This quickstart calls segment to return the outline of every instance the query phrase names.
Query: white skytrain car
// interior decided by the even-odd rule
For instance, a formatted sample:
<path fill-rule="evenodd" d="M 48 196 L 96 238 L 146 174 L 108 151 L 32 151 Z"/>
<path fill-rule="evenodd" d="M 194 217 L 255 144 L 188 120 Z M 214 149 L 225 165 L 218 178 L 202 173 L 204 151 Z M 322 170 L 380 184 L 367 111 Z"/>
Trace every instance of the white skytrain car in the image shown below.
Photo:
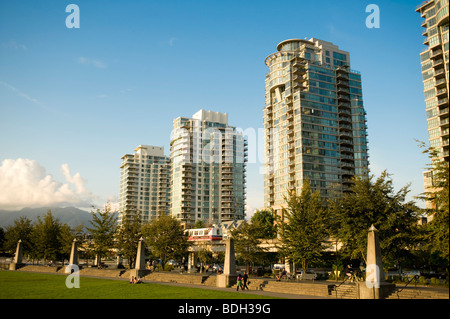
<path fill-rule="evenodd" d="M 222 238 L 222 233 L 220 228 L 216 227 L 209 227 L 211 228 L 188 229 L 184 231 L 188 233 L 188 241 L 198 241 L 217 240 L 221 240 Z"/>

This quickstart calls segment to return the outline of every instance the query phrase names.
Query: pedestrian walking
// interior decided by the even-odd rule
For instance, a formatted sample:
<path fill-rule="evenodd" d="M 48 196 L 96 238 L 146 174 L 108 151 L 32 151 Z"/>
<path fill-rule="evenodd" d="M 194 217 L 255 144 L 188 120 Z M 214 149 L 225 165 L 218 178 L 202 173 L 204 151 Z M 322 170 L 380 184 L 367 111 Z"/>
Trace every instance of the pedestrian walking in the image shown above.
<path fill-rule="evenodd" d="M 237 290 L 238 292 L 240 286 L 243 291 L 243 284 L 242 282 L 243 278 L 241 274 L 238 274 L 237 279 Z"/>
<path fill-rule="evenodd" d="M 248 291 L 249 289 L 247 285 L 247 282 L 250 283 L 248 280 L 248 278 L 249 278 L 247 273 L 245 270 L 243 277 L 243 286 L 242 290 L 244 290 L 246 288 Z"/>

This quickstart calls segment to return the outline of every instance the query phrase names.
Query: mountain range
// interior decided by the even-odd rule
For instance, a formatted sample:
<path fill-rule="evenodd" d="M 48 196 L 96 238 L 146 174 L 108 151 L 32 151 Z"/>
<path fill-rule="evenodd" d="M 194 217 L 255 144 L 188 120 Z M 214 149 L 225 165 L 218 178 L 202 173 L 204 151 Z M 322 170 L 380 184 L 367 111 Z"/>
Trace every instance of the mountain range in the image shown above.
<path fill-rule="evenodd" d="M 90 226 L 90 222 L 92 219 L 92 214 L 87 211 L 73 207 L 44 207 L 40 208 L 24 208 L 20 210 L 16 211 L 0 210 L 0 227 L 4 228 L 4 229 L 8 226 L 13 225 L 15 220 L 22 216 L 26 217 L 32 221 L 32 222 L 36 222 L 38 217 L 43 217 L 49 209 L 54 217 L 54 218 L 58 219 L 60 223 L 64 223 L 71 227 L 75 227 L 83 223 L 86 226 Z"/>

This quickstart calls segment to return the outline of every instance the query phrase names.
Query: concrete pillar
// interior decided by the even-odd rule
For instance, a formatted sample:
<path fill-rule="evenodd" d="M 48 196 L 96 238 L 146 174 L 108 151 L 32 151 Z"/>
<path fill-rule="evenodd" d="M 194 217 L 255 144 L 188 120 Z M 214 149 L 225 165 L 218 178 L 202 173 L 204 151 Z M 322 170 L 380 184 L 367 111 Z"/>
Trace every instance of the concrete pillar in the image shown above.
<path fill-rule="evenodd" d="M 145 249 L 144 242 L 143 238 L 140 238 L 138 245 L 136 258 L 135 263 L 135 268 L 130 271 L 130 276 L 139 277 L 140 277 L 146 274 L 147 272 L 145 268 Z"/>
<path fill-rule="evenodd" d="M 224 274 L 229 275 L 235 275 L 236 273 L 235 255 L 234 246 L 234 241 L 232 238 L 228 239 L 227 238 L 226 245 L 225 257 L 224 268 Z"/>
<path fill-rule="evenodd" d="M 188 255 L 188 273 L 196 272 L 195 265 L 194 266 L 195 260 L 195 252 L 189 252 Z"/>
<path fill-rule="evenodd" d="M 20 238 L 17 244 L 16 251 L 13 263 L 10 263 L 9 269 L 11 270 L 15 270 L 19 268 L 20 265 L 22 265 L 23 251 L 22 244 L 22 240 L 21 242 Z"/>
<path fill-rule="evenodd" d="M 143 238 L 140 238 L 138 245 L 137 254 L 135 264 L 135 269 L 141 270 L 145 269 L 145 248 L 143 244 Z"/>
<path fill-rule="evenodd" d="M 123 262 L 123 259 L 121 255 L 119 255 L 121 254 L 117 255 L 116 260 L 117 267 L 121 267 Z"/>
<path fill-rule="evenodd" d="M 77 242 L 76 237 L 73 241 L 71 251 L 69 262 L 69 265 L 77 265 L 77 267 L 79 262 L 78 257 L 78 253 Z"/>
<path fill-rule="evenodd" d="M 235 255 L 234 246 L 234 239 L 230 238 L 226 240 L 225 260 L 224 265 L 224 273 L 217 276 L 216 283 L 217 287 L 229 287 L 235 284 L 237 276 L 236 273 Z"/>
<path fill-rule="evenodd" d="M 386 283 L 383 269 L 380 244 L 379 243 L 378 230 L 372 225 L 368 232 L 367 253 L 366 278 L 366 282 L 358 282 L 358 286 L 357 288 L 360 299 L 385 299 L 395 289 L 395 285 L 387 282 Z"/>
<path fill-rule="evenodd" d="M 16 251 L 14 259 L 14 263 L 18 264 L 22 264 L 23 253 L 22 246 L 22 242 L 20 239 L 17 244 Z"/>
<path fill-rule="evenodd" d="M 286 257 L 285 260 L 284 267 L 287 273 L 291 273 L 292 271 L 291 267 L 291 263 L 289 259 L 289 258 Z"/>

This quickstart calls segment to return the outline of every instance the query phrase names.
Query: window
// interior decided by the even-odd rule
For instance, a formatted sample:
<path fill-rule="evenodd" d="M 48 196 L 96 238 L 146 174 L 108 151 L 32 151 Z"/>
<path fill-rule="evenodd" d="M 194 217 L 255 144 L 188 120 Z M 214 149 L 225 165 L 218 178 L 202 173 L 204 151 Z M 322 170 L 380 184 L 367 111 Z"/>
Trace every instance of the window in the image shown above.
<path fill-rule="evenodd" d="M 344 61 L 346 61 L 346 55 L 336 52 L 333 52 L 333 58 L 336 59 Z"/>

